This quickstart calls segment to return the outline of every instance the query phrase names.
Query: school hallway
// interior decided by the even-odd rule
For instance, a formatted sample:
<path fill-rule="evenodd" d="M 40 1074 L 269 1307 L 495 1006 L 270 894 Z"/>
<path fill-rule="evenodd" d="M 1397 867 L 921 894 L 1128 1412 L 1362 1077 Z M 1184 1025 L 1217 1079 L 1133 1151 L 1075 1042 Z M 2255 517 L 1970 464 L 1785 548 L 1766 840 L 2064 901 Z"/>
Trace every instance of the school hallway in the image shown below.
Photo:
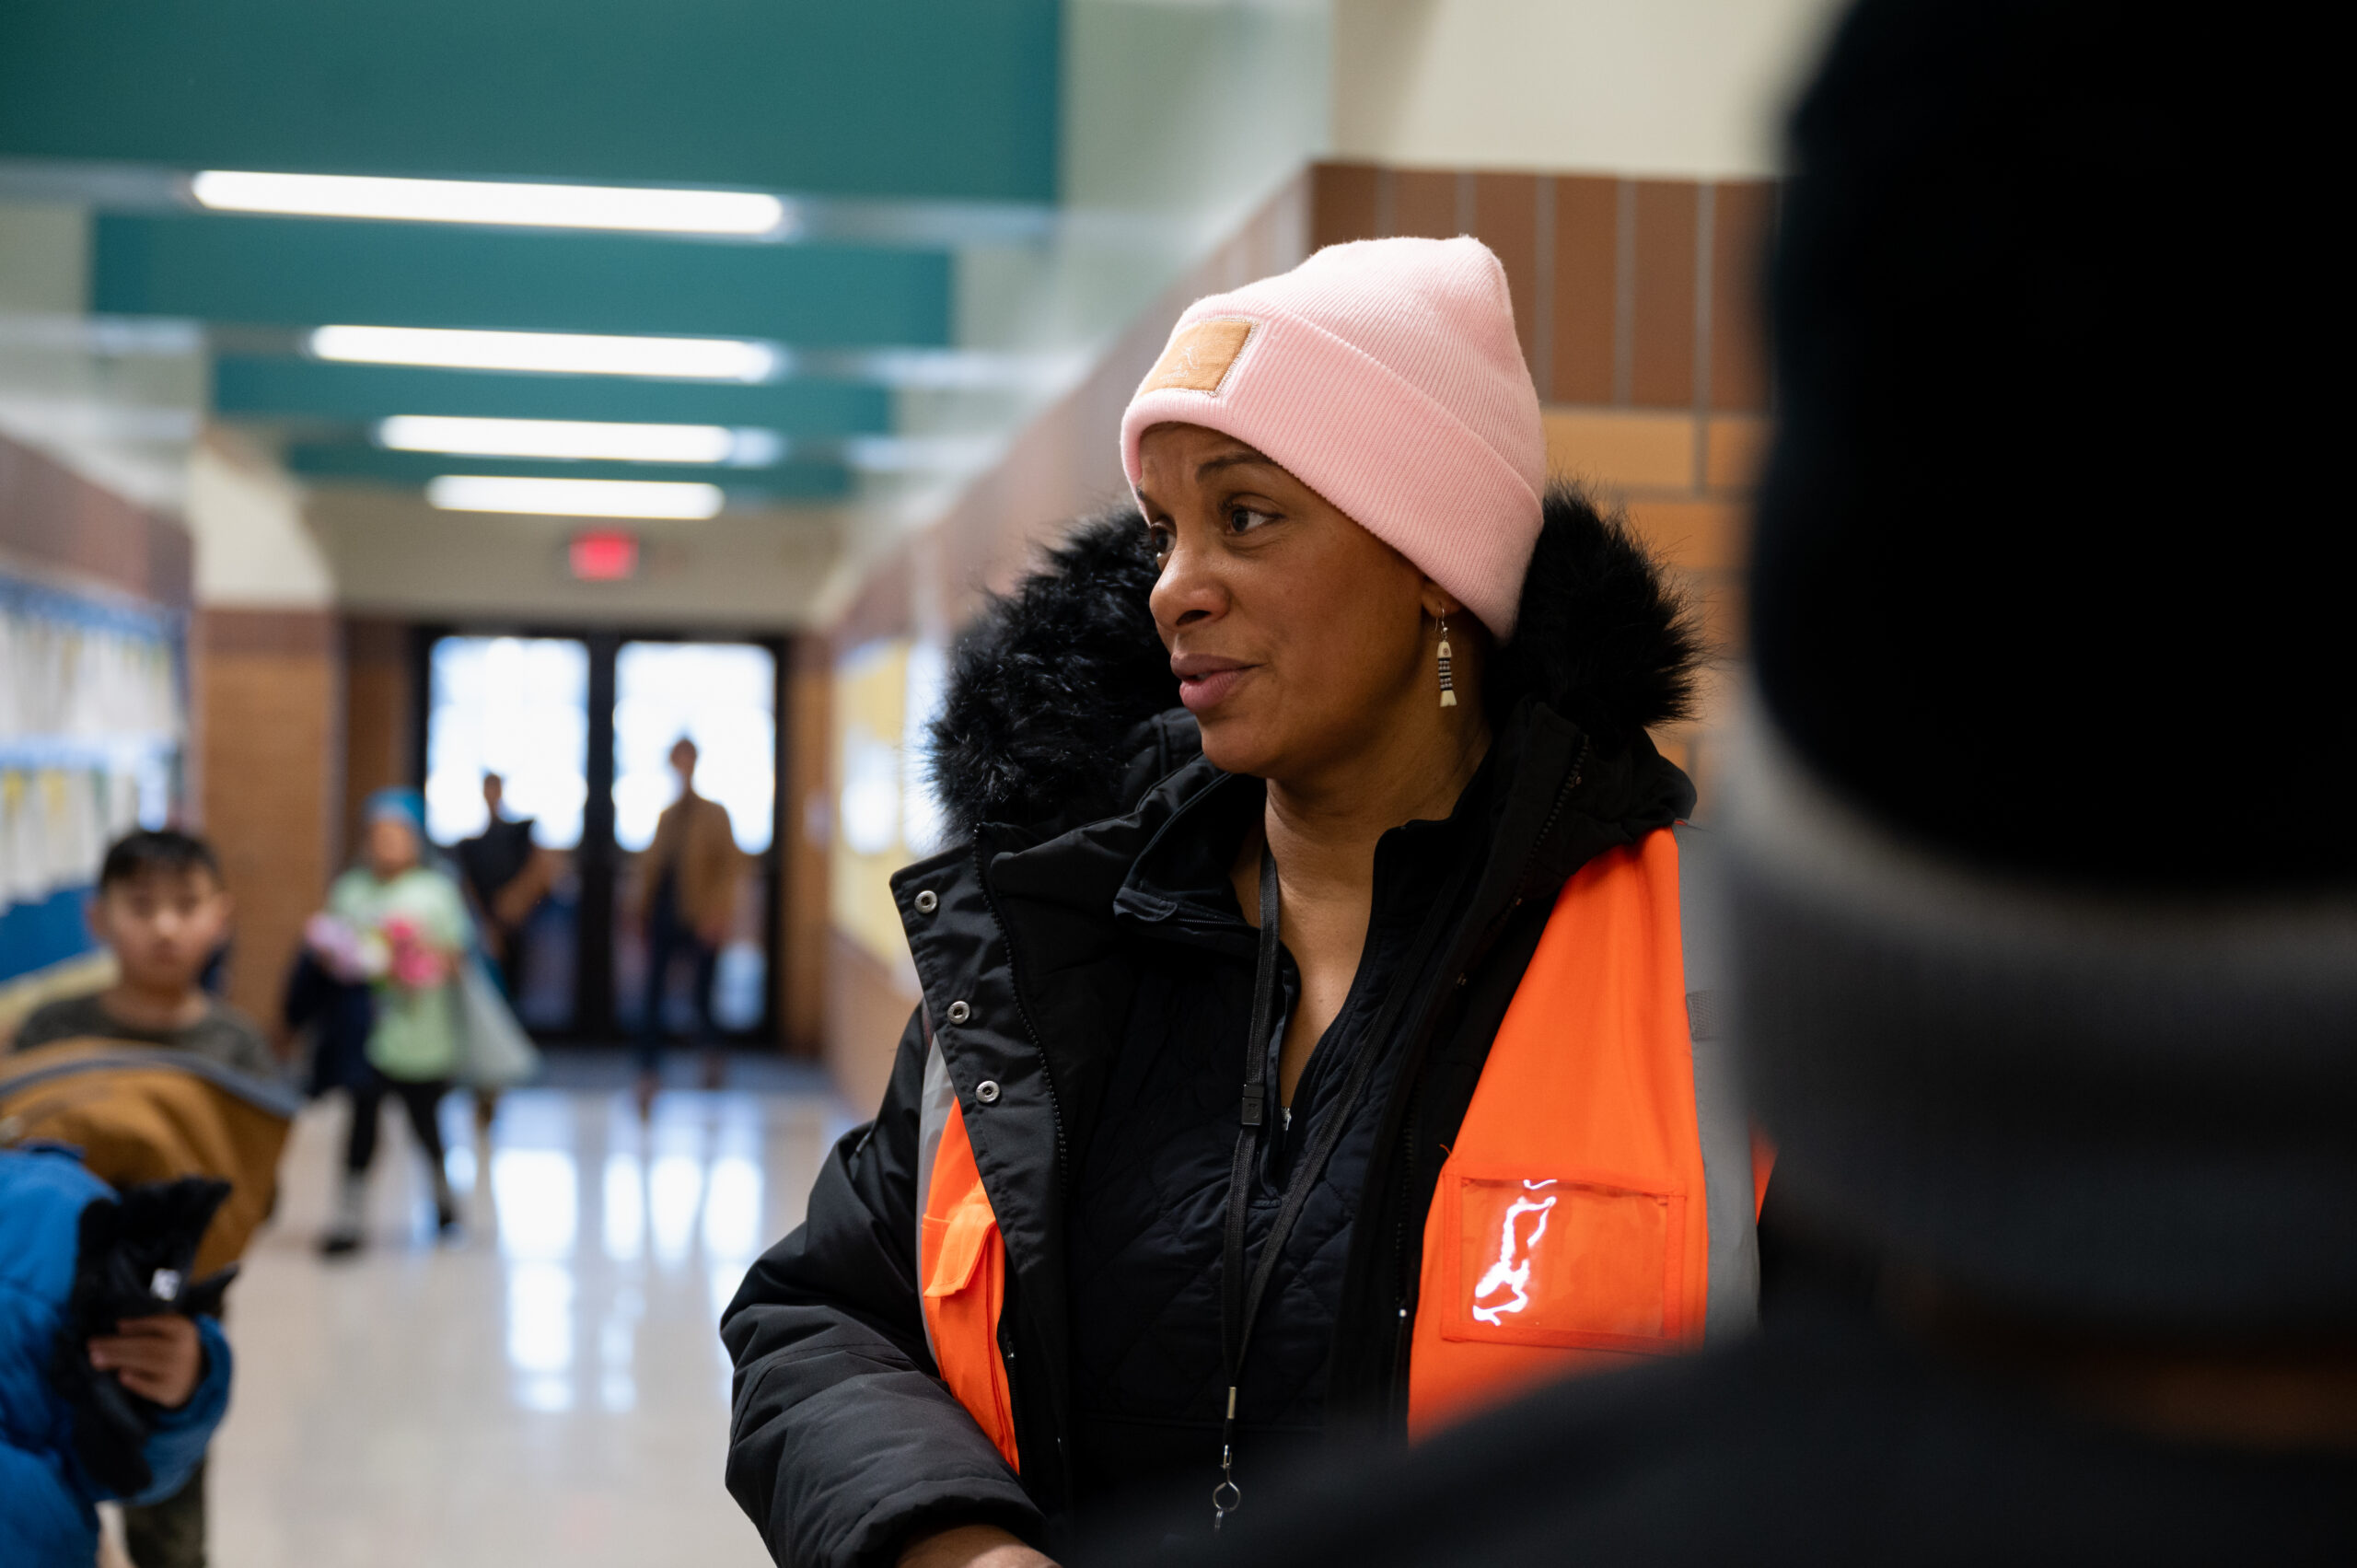
<path fill-rule="evenodd" d="M 328 1263 L 316 1254 L 343 1149 L 346 1115 L 340 1098 L 310 1107 L 298 1121 L 283 1167 L 280 1209 L 248 1254 L 227 1313 L 238 1381 L 212 1458 L 213 1562 L 245 1568 L 462 1567 L 559 1561 L 583 1568 L 661 1562 L 761 1565 L 767 1553 L 723 1489 L 729 1375 L 714 1322 L 750 1260 L 796 1222 L 823 1153 L 852 1120 L 821 1079 L 768 1062 L 744 1063 L 736 1076 L 756 1086 L 664 1093 L 645 1125 L 632 1107 L 622 1062 L 566 1054 L 550 1076 L 586 1086 L 529 1088 L 505 1096 L 487 1140 L 474 1139 L 465 1096 L 445 1103 L 451 1175 L 467 1214 L 461 1236 L 436 1246 L 424 1176 L 407 1132 L 389 1110 L 371 1195 L 369 1245 L 355 1257 Z"/>

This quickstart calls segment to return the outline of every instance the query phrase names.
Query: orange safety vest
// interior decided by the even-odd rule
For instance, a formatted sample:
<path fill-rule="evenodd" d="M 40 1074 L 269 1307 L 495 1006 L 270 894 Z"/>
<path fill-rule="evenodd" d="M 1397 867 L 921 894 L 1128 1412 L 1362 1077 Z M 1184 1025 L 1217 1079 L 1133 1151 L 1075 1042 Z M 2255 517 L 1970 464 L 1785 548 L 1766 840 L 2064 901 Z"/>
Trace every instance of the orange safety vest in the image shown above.
<path fill-rule="evenodd" d="M 1709 944 L 1695 941 L 1699 900 L 1680 897 L 1682 827 L 1595 857 L 1566 882 L 1497 1034 L 1428 1209 L 1410 1366 L 1409 1428 L 1412 1437 L 1559 1377 L 1687 1349 L 1750 1326 L 1758 1282 L 1754 1222 L 1767 1178 L 1767 1158 L 1755 1158 L 1713 1012 Z M 924 1196 L 919 1249 L 924 1325 L 944 1380 L 1011 1466 L 1019 1467 L 1009 1383 L 996 1337 L 1004 1288 L 1004 1249 L 937 1046 L 927 1057 L 920 1179 Z"/>
<path fill-rule="evenodd" d="M 1013 1469 L 1020 1470 L 1009 1382 L 998 1347 L 997 1330 L 1004 1304 L 1006 1259 L 995 1214 L 982 1185 L 959 1105 L 952 1094 L 932 1167 L 920 1224 L 919 1255 L 923 1321 L 944 1380 Z"/>

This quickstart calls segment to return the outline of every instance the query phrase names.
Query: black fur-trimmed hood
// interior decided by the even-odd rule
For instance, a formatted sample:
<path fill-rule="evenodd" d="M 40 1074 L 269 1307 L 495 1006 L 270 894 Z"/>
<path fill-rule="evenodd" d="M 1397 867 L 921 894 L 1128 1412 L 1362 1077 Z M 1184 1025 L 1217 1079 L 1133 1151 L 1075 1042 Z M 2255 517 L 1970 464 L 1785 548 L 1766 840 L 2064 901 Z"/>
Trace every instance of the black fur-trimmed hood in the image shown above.
<path fill-rule="evenodd" d="M 992 600 L 953 651 L 944 707 L 932 727 L 934 783 L 954 838 L 969 837 L 980 822 L 1046 820 L 1097 806 L 1114 812 L 1139 726 L 1178 705 L 1178 689 L 1146 602 L 1156 577 L 1139 513 L 1124 507 L 1086 521 L 1015 589 Z M 1578 490 L 1558 484 L 1546 496 L 1541 531 L 1523 587 L 1515 637 L 1492 656 L 1483 697 L 1495 719 L 1527 697 L 1547 704 L 1609 749 L 1689 714 L 1702 642 L 1685 607 L 1620 518 L 1605 516 Z"/>

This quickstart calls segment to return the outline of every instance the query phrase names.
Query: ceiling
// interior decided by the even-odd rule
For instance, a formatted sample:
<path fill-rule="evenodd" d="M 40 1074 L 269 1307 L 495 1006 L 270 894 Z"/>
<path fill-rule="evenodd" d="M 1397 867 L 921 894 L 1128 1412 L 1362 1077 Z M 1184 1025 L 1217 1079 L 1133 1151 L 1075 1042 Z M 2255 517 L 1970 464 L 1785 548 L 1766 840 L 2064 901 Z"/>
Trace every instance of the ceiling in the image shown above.
<path fill-rule="evenodd" d="M 212 345 L 210 414 L 246 427 L 312 481 L 413 488 L 440 472 L 696 480 L 722 485 L 734 505 L 836 501 L 854 490 L 861 438 L 889 436 L 909 356 L 955 353 L 958 248 L 1039 232 L 1058 199 L 1061 4 L 1046 0 L 424 0 L 368 8 L 294 0 L 14 0 L 0 21 L 0 191 L 87 207 L 85 301 L 94 317 L 198 321 Z M 207 213 L 188 195 L 188 177 L 203 169 L 735 189 L 787 197 L 791 220 L 768 236 L 746 238 Z M 765 380 L 732 382 L 331 363 L 307 354 L 308 330 L 336 324 L 744 339 L 780 350 Z M 751 460 L 700 465 L 443 457 L 378 446 L 376 422 L 399 415 L 710 424 L 774 435 Z"/>

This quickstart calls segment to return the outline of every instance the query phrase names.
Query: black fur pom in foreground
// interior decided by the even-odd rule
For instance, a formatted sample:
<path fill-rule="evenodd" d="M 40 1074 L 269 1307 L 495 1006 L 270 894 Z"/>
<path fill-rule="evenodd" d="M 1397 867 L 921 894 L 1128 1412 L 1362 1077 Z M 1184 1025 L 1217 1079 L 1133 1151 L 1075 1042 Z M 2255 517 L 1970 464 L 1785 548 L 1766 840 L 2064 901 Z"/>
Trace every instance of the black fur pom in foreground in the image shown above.
<path fill-rule="evenodd" d="M 1525 579 L 1514 640 L 1492 654 L 1484 693 L 1493 718 L 1502 719 L 1523 695 L 1534 695 L 1610 749 L 1628 744 L 1641 731 L 1691 716 L 1696 672 L 1703 656 L 1703 641 L 1692 617 L 1621 518 L 1603 515 L 1582 490 L 1558 482 L 1546 494 L 1541 532 Z"/>
<path fill-rule="evenodd" d="M 1138 724 L 1178 704 L 1178 687 L 1147 604 L 1158 574 L 1149 554 L 1143 518 L 1134 508 L 1121 508 L 1086 522 L 1032 575 L 987 608 L 952 653 L 943 711 L 931 728 L 933 781 L 953 839 L 970 837 L 979 822 L 1037 820 L 1101 799 L 1109 807 L 1127 758 L 1121 742 Z"/>
<path fill-rule="evenodd" d="M 944 710 L 932 727 L 934 783 L 954 839 L 969 837 L 981 822 L 1082 819 L 1091 806 L 1115 811 L 1133 730 L 1178 703 L 1177 687 L 1147 604 L 1156 576 L 1139 513 L 1127 507 L 1086 522 L 1015 590 L 992 601 L 952 654 Z M 1602 515 L 1581 491 L 1558 484 L 1546 494 L 1542 528 L 1523 588 L 1515 637 L 1490 659 L 1483 698 L 1498 720 L 1525 696 L 1536 697 L 1614 749 L 1643 730 L 1689 716 L 1702 641 L 1683 606 L 1623 522 Z"/>

